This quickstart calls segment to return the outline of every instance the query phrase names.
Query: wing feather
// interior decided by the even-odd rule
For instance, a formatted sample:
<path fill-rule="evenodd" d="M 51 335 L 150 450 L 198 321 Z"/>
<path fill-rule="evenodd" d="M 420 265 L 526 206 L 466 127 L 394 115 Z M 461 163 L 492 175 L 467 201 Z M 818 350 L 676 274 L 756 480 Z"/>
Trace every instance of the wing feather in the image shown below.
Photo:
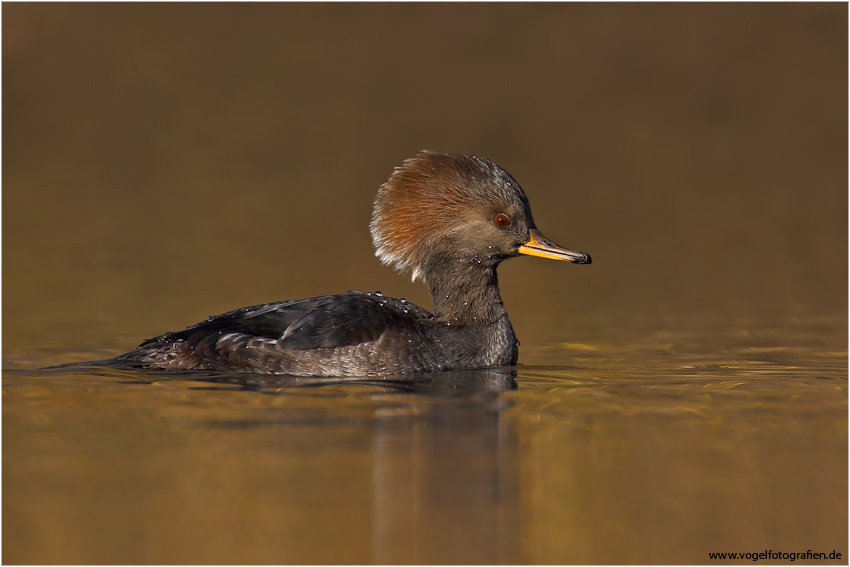
<path fill-rule="evenodd" d="M 185 341 L 190 347 L 211 348 L 217 337 L 227 334 L 238 334 L 277 341 L 280 349 L 303 350 L 352 346 L 375 341 L 389 328 L 400 329 L 413 324 L 416 319 L 428 317 L 427 311 L 402 301 L 356 291 L 351 291 L 343 294 L 252 306 L 239 309 L 215 316 L 181 331 L 162 335 L 143 342 L 139 348 L 162 342 Z"/>

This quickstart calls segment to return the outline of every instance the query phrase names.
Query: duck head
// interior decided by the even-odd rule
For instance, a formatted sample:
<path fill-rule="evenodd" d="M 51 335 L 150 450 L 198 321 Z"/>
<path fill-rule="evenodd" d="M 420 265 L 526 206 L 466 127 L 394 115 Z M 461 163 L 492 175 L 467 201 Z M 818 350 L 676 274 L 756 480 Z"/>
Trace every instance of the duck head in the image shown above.
<path fill-rule="evenodd" d="M 523 254 L 581 264 L 591 264 L 590 255 L 558 246 L 547 239 L 537 230 L 526 195 L 517 181 L 506 171 L 487 159 L 420 150 L 415 157 L 405 160 L 381 187 L 376 198 L 370 227 L 377 255 L 384 264 L 391 265 L 400 272 L 410 271 L 414 280 L 421 277 L 428 283 L 428 275 L 435 267 L 457 262 L 475 263 L 486 269 L 493 269 L 503 260 Z"/>

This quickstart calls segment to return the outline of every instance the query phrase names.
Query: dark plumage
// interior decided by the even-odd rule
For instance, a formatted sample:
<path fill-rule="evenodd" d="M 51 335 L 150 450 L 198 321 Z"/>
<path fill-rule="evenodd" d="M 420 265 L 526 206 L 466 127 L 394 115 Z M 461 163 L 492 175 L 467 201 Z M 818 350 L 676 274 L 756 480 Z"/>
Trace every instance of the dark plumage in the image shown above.
<path fill-rule="evenodd" d="M 200 370 L 322 376 L 365 376 L 403 374 L 511 365 L 517 362 L 518 344 L 499 294 L 496 271 L 499 262 L 522 253 L 578 263 L 590 263 L 590 256 L 558 247 L 537 233 L 527 198 L 518 183 L 507 172 L 486 159 L 424 151 L 397 168 L 377 194 L 371 230 L 380 260 L 425 281 L 433 298 L 433 314 L 402 299 L 385 298 L 382 294 L 351 291 L 342 294 L 247 307 L 216 316 L 182 330 L 146 340 L 134 351 L 96 364 L 114 366 L 169 370 Z"/>

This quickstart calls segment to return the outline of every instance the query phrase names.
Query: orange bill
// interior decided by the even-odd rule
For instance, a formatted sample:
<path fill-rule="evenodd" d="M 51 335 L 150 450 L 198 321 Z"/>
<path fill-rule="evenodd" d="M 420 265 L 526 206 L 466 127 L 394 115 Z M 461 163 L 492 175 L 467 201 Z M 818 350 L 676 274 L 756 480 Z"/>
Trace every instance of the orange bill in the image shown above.
<path fill-rule="evenodd" d="M 579 264 L 590 264 L 592 260 L 588 254 L 582 252 L 571 250 L 561 247 L 547 239 L 536 229 L 529 230 L 529 240 L 518 248 L 518 252 L 521 254 L 571 262 Z"/>

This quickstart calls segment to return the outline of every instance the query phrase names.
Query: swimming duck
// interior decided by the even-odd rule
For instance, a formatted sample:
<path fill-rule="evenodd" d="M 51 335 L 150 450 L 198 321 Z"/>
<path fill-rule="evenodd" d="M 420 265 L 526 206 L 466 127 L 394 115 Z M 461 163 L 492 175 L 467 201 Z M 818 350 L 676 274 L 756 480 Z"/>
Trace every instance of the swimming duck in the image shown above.
<path fill-rule="evenodd" d="M 499 293 L 496 270 L 502 261 L 522 254 L 581 264 L 591 264 L 590 255 L 560 247 L 547 239 L 537 230 L 526 194 L 511 174 L 487 159 L 422 150 L 398 166 L 377 193 L 370 228 L 377 255 L 382 262 L 425 282 L 431 292 L 433 307 L 432 313 L 407 301 L 360 291 L 246 307 L 212 317 L 178 332 L 171 332 L 146 340 L 134 350 L 98 364 L 170 371 L 200 371 L 267 373 L 301 376 L 368 376 L 410 374 L 514 365 L 518 357 L 518 342 Z"/>

